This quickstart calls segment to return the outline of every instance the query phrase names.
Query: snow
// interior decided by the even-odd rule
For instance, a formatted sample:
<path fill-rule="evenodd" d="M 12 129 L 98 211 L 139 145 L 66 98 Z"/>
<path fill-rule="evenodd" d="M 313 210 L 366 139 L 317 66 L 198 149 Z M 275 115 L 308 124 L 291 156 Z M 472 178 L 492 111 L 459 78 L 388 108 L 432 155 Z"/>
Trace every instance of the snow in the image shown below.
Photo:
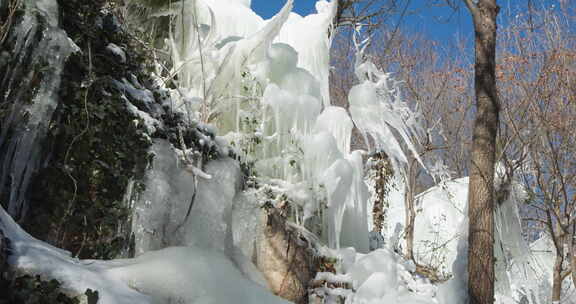
<path fill-rule="evenodd" d="M 404 247 L 398 242 L 400 241 L 399 237 L 405 226 L 405 213 L 406 215 L 404 202 L 405 196 L 405 186 L 402 177 L 395 175 L 392 179 L 386 186 L 387 200 L 389 204 L 386 213 L 384 225 L 382 231 L 380 231 L 386 242 L 388 247 L 395 248 Z M 370 212 L 368 220 L 369 226 L 369 231 L 373 230 L 372 224 L 373 224 L 372 212 Z M 374 197 L 371 197 L 368 203 L 368 210 L 372 210 L 373 206 Z"/>
<path fill-rule="evenodd" d="M 98 290 L 102 303 L 288 303 L 267 291 L 267 282 L 251 260 L 255 253 L 256 236 L 263 234 L 262 203 L 292 204 L 290 226 L 312 241 L 317 254 L 337 258 L 336 273 L 320 272 L 314 279 L 327 282 L 313 291 L 331 304 L 340 296 L 352 304 L 375 303 L 462 303 L 466 302 L 467 228 L 466 209 L 468 178 L 443 181 L 416 197 L 415 262 L 436 268 L 450 280 L 438 286 L 415 274 L 416 265 L 399 254 L 405 246 L 402 233 L 405 223 L 406 168 L 410 154 L 424 166 L 418 152 L 422 131 L 418 114 L 402 98 L 401 83 L 363 59 L 364 44 L 357 42 L 356 73 L 360 82 L 349 91 L 349 110 L 331 105 L 328 92 L 329 56 L 331 24 L 338 2 L 317 1 L 317 13 L 303 17 L 291 12 L 294 1 L 289 0 L 275 17 L 265 21 L 250 10 L 251 0 L 192 0 L 176 2 L 168 11 L 158 11 L 156 15 L 172 15 L 177 26 L 167 35 L 173 68 L 168 76 L 178 87 L 169 91 L 171 108 L 186 115 L 191 124 L 207 128 L 216 125 L 221 152 L 235 151 L 254 170 L 259 189 L 243 190 L 244 176 L 237 161 L 225 157 L 203 164 L 188 164 L 181 159 L 189 151 L 180 151 L 165 140 L 155 139 L 148 153 L 154 156 L 144 176 L 145 189 L 138 194 L 130 186 L 125 197 L 133 207 L 132 227 L 135 235 L 136 258 L 107 261 L 80 260 L 27 234 L 0 207 L 0 228 L 12 240 L 13 252 L 9 262 L 23 271 L 60 280 L 68 291 L 81 294 L 88 288 Z M 16 127 L 14 142 L 6 143 L 2 132 L 0 146 L 8 152 L 2 159 L 2 171 L 0 187 L 10 178 L 17 180 L 8 205 L 10 214 L 17 215 L 27 209 L 23 197 L 31 175 L 39 165 L 39 146 L 57 101 L 55 97 L 64 60 L 75 49 L 64 32 L 57 28 L 57 6 L 54 0 L 38 0 L 20 23 L 18 49 L 28 48 L 30 42 L 24 33 L 37 30 L 36 12 L 46 16 L 51 27 L 41 42 L 48 47 L 58 46 L 61 51 L 38 50 L 38 55 L 55 67 L 52 77 L 45 79 L 31 104 L 21 110 L 30 114 L 30 119 Z M 511 196 L 496 212 L 497 304 L 526 299 L 530 303 L 544 303 L 550 277 L 550 252 L 530 253 L 548 246 L 544 237 L 529 248 L 522 238 L 517 204 L 526 195 L 517 183 L 510 183 Z M 389 208 L 383 233 L 369 232 L 371 211 L 363 158 L 367 151 L 350 149 L 351 133 L 355 125 L 370 144 L 367 152 L 383 151 L 388 155 L 396 173 L 388 187 Z M 132 76 L 115 83 L 130 112 L 151 134 L 164 127 L 153 95 Z M 124 62 L 127 56 L 121 48 L 110 43 L 106 50 Z M 213 145 L 211 138 L 200 138 L 200 145 Z M 16 124 L 17 116 L 11 112 L 7 125 Z M 228 140 L 230 149 L 220 142 Z"/>
<path fill-rule="evenodd" d="M 209 163 L 205 169 L 214 179 L 199 181 L 196 189 L 192 175 L 183 167 L 178 167 L 177 153 L 169 143 L 158 139 L 151 149 L 155 156 L 146 178 L 146 191 L 134 202 L 136 211 L 134 220 L 137 258 L 107 261 L 79 260 L 71 257 L 69 253 L 35 239 L 22 230 L 4 210 L 0 208 L 0 228 L 11 241 L 12 249 L 10 264 L 25 272 L 59 280 L 64 288 L 73 295 L 81 294 L 88 288 L 98 291 L 102 303 L 112 304 L 121 303 L 172 303 L 176 301 L 187 303 L 290 303 L 273 295 L 266 289 L 264 280 L 251 262 L 238 247 L 230 247 L 233 243 L 247 248 L 250 240 L 233 240 L 232 205 L 240 207 L 249 205 L 239 192 L 240 171 L 236 162 L 224 159 Z M 235 219 L 237 224 L 254 223 L 255 211 Z M 198 191 L 189 219 L 184 218 L 193 191 Z M 158 250 L 166 246 L 173 246 Z"/>
<path fill-rule="evenodd" d="M 396 286 L 397 273 L 396 272 L 395 254 L 386 249 L 378 249 L 365 256 L 361 257 L 348 272 L 352 279 L 356 289 L 360 288 L 374 273 L 385 273 L 389 274 L 388 278 L 384 278 L 381 282 L 383 287 L 378 291 L 384 294 L 394 290 Z"/>
<path fill-rule="evenodd" d="M 119 59 L 120 63 L 126 63 L 126 55 L 125 53 L 120 47 L 113 43 L 109 43 L 106 48 L 109 52 Z"/>
<path fill-rule="evenodd" d="M 66 291 L 75 294 L 83 294 L 88 288 L 98 291 L 102 303 L 116 304 L 127 303 L 151 303 L 150 298 L 130 288 L 125 284 L 121 284 L 117 278 L 105 276 L 102 272 L 91 266 L 91 261 L 81 261 L 71 257 L 70 253 L 35 239 L 19 227 L 5 211 L 1 206 L 0 208 L 0 228 L 11 241 L 12 253 L 9 257 L 9 263 L 20 270 L 32 274 L 39 274 L 46 278 L 59 280 Z"/>
<path fill-rule="evenodd" d="M 130 75 L 130 80 L 123 78 L 121 82 L 115 80 L 113 81 L 119 91 L 123 94 L 129 99 L 133 101 L 139 103 L 136 105 L 142 108 L 139 110 L 145 110 L 149 113 L 156 114 L 156 108 L 155 100 L 153 94 L 150 90 L 143 88 L 134 75 Z"/>
<path fill-rule="evenodd" d="M 273 304 L 290 303 L 273 295 L 264 288 L 244 278 L 240 272 L 228 257 L 219 251 L 196 246 L 189 246 L 185 247 L 172 247 L 157 251 L 148 252 L 132 260 L 121 261 L 121 265 L 115 265 L 104 270 L 106 276 L 117 278 L 146 294 L 151 294 L 156 303 L 166 303 L 173 302 L 206 304 L 227 303 L 268 303 Z"/>
<path fill-rule="evenodd" d="M 349 295 L 349 303 L 362 304 L 391 303 L 408 304 L 442 303 L 434 299 L 436 292 L 436 287 L 427 280 L 411 274 L 414 270 L 414 265 L 403 260 L 403 258 L 393 251 L 385 248 L 379 249 L 372 251 L 367 254 L 356 253 L 354 249 L 349 247 L 341 250 L 336 253 L 343 260 L 344 270 L 343 268 L 344 275 L 337 276 L 333 282 L 342 281 L 347 278 L 352 284 L 355 291 Z M 325 279 L 331 279 L 331 276 L 324 276 Z"/>
<path fill-rule="evenodd" d="M 461 303 L 467 299 L 467 256 L 468 224 L 467 213 L 468 177 L 443 182 L 425 191 L 416 197 L 416 207 L 418 211 L 415 222 L 414 249 L 415 258 L 418 263 L 435 268 L 446 277 L 452 276 L 452 278 L 438 287 L 438 303 Z M 522 237 L 518 203 L 524 200 L 525 192 L 516 180 L 509 185 L 510 197 L 501 205 L 497 207 L 495 212 L 496 234 L 495 248 L 496 266 L 496 289 L 497 303 L 515 303 L 525 297 L 528 303 L 544 303 L 541 296 L 542 290 L 550 288 L 539 283 L 551 279 L 550 274 L 541 269 L 552 269 L 549 265 L 545 267 L 540 265 L 551 262 L 552 255 L 540 260 L 534 251 Z M 400 195 L 390 201 L 392 206 L 388 212 L 388 225 L 383 235 L 392 235 L 392 225 L 404 225 L 404 211 L 397 211 L 403 208 L 403 201 Z M 496 180 L 502 179 L 498 175 Z"/>
<path fill-rule="evenodd" d="M 419 195 L 416 199 L 416 208 L 422 210 L 415 218 L 415 251 L 417 261 L 429 266 L 438 267 L 441 273 L 451 274 L 451 266 L 456 259 L 458 242 L 462 234 L 467 230 L 467 226 L 462 226 L 462 222 L 466 216 L 465 212 L 468 192 L 468 177 L 459 179 L 448 181 Z"/>
<path fill-rule="evenodd" d="M 125 101 L 127 109 L 130 113 L 140 119 L 134 122 L 137 127 L 141 120 L 148 134 L 152 134 L 156 132 L 157 128 L 163 124 L 161 122 L 153 118 L 146 112 L 140 110 L 126 99 L 123 95 L 122 98 Z"/>
<path fill-rule="evenodd" d="M 9 263 L 28 273 L 41 275 L 59 280 L 70 294 L 81 294 L 88 288 L 99 291 L 99 301 L 106 304 L 127 303 L 167 303 L 172 300 L 187 303 L 290 303 L 271 294 L 264 288 L 246 279 L 229 258 L 220 251 L 196 246 L 172 247 L 157 251 L 150 251 L 134 259 L 106 261 L 78 260 L 71 257 L 69 253 L 32 238 L 19 228 L 1 208 L 0 211 L 0 228 L 10 237 L 14 252 Z"/>
<path fill-rule="evenodd" d="M 218 116 L 219 131 L 230 139 L 243 139 L 246 126 L 241 126 L 243 118 L 254 119 L 253 134 L 263 142 L 245 155 L 259 161 L 255 166 L 267 186 L 287 196 L 303 210 L 296 209 L 296 222 L 303 223 L 313 217 L 322 224 L 321 239 L 335 250 L 343 245 L 355 247 L 347 254 L 368 253 L 367 190 L 363 177 L 363 151 L 349 151 L 353 120 L 344 108 L 330 106 L 328 90 L 329 52 L 330 42 L 328 35 L 336 8 L 336 2 L 319 1 L 316 6 L 318 13 L 302 17 L 291 12 L 293 1 L 288 0 L 282 10 L 270 20 L 263 20 L 249 10 L 249 1 L 231 1 L 199 0 L 179 2 L 171 11 L 156 13 L 175 15 L 177 25 L 169 37 L 173 66 L 172 75 L 178 74 L 178 87 L 170 93 L 176 100 L 172 108 L 207 124 L 212 116 Z M 90 262 L 76 261 L 63 252 L 59 259 L 75 267 L 71 273 L 52 273 L 54 255 L 46 255 L 45 266 L 29 265 L 30 272 L 50 274 L 78 293 L 85 288 L 104 289 L 103 295 L 119 292 L 151 301 L 179 300 L 197 303 L 258 302 L 272 303 L 281 301 L 263 291 L 264 280 L 249 259 L 253 253 L 253 234 L 260 231 L 257 197 L 241 192 L 242 179 L 238 163 L 230 159 L 213 160 L 203 168 L 183 164 L 179 158 L 180 152 L 164 140 L 155 140 L 150 150 L 154 158 L 144 177 L 145 190 L 136 197 L 130 196 L 134 210 L 132 222 L 138 257 L 134 259 Z M 152 133 L 163 126 L 151 92 L 145 89 L 133 77 L 116 82 L 116 87 L 123 93 L 128 110 Z M 379 262 L 389 265 L 367 276 L 368 284 L 359 283 L 359 301 L 369 296 L 373 285 L 382 283 L 384 273 L 396 268 L 398 257 L 387 248 L 361 259 L 368 261 L 385 258 Z M 379 295 L 396 299 L 402 294 L 396 287 L 398 280 L 394 271 Z M 125 53 L 114 44 L 106 47 L 112 55 L 125 61 Z M 95 278 L 86 282 L 74 276 L 89 269 Z M 93 286 L 104 277 L 110 282 L 124 282 L 116 286 Z M 348 296 L 350 291 L 325 291 Z M 30 256 L 19 252 L 18 258 L 23 261 Z M 195 287 L 183 286 L 184 282 L 197 282 Z M 217 288 L 218 284 L 227 285 L 230 281 L 230 288 Z M 29 239 L 26 244 L 43 244 Z M 352 270 L 355 262 L 349 262 Z M 373 103 L 383 102 L 376 98 Z"/>

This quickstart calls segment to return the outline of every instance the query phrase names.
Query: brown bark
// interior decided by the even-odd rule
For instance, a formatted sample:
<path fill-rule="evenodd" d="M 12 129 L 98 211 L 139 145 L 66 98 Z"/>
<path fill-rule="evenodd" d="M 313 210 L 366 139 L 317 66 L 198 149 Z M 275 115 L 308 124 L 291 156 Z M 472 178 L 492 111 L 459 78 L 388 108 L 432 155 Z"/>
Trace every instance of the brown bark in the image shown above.
<path fill-rule="evenodd" d="M 407 219 L 406 235 L 405 240 L 406 238 L 406 258 L 415 262 L 414 257 L 413 247 L 414 241 L 414 224 L 416 215 L 414 207 L 413 197 L 407 197 L 406 215 Z"/>
<path fill-rule="evenodd" d="M 574 237 L 575 232 L 576 234 L 576 221 L 572 226 L 572 230 L 570 236 L 569 234 L 570 242 L 570 252 L 569 250 L 570 258 L 570 263 L 571 277 L 573 285 L 576 286 L 576 243 Z"/>
<path fill-rule="evenodd" d="M 556 251 L 556 255 L 555 262 L 553 270 L 553 275 L 552 296 L 552 300 L 553 302 L 557 301 L 559 302 L 560 301 L 562 286 L 563 277 L 562 276 L 562 265 L 564 260 L 563 256 L 563 250 L 561 249 L 557 249 Z"/>
<path fill-rule="evenodd" d="M 380 233 L 384 226 L 385 215 L 388 208 L 387 196 L 388 196 L 389 189 L 387 188 L 393 174 L 392 167 L 387 155 L 383 152 L 378 152 L 371 156 L 374 165 L 371 170 L 375 170 L 375 188 L 376 196 L 372 212 L 373 216 L 373 231 Z"/>
<path fill-rule="evenodd" d="M 297 233 L 289 228 L 286 224 L 286 220 L 278 209 L 274 208 L 266 208 L 264 234 L 260 236 L 256 246 L 256 251 L 253 259 L 257 267 L 263 274 L 272 292 L 277 295 L 292 302 L 299 304 L 303 304 L 308 303 L 308 285 L 316 275 L 314 255 L 304 240 L 300 239 Z"/>
<path fill-rule="evenodd" d="M 554 246 L 556 255 L 553 270 L 552 295 L 552 301 L 560 301 L 561 294 L 562 288 L 562 283 L 564 279 L 569 273 L 563 273 L 563 263 L 565 258 L 564 247 L 566 235 L 563 231 L 560 223 L 558 222 L 554 223 L 552 215 L 554 213 L 550 208 L 546 212 L 546 223 L 551 234 L 551 238 Z"/>
<path fill-rule="evenodd" d="M 414 203 L 414 189 L 416 186 L 416 175 L 414 171 L 417 165 L 416 159 L 412 158 L 408 170 L 408 178 L 406 190 L 405 195 L 405 203 L 406 233 L 405 237 L 406 243 L 406 258 L 415 262 L 414 255 L 414 230 L 416 213 Z"/>
<path fill-rule="evenodd" d="M 471 0 L 464 0 L 473 18 L 475 34 L 475 75 L 476 115 L 473 132 L 473 138 L 471 156 L 469 193 L 469 216 L 468 283 L 469 300 L 471 304 L 494 304 L 494 220 L 493 216 L 494 204 L 494 172 L 496 141 L 499 119 L 499 104 L 496 85 L 495 70 L 496 19 L 499 9 L 495 0 L 480 0 L 475 3 Z"/>

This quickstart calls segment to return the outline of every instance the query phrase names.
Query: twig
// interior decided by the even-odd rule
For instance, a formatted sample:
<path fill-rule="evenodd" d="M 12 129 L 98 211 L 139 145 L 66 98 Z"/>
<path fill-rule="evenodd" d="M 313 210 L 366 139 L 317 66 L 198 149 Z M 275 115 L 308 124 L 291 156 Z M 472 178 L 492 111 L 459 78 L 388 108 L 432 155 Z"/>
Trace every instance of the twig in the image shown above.
<path fill-rule="evenodd" d="M 92 68 L 93 68 L 92 61 L 91 44 L 92 43 L 88 42 L 88 49 L 89 71 L 89 83 L 86 88 L 84 96 L 84 108 L 86 116 L 86 126 L 80 133 L 75 136 L 68 147 L 64 157 L 64 170 L 67 175 L 72 181 L 74 189 L 72 198 L 69 202 L 67 209 L 61 221 L 59 226 L 57 235 L 61 232 L 62 226 L 66 221 L 72 212 L 73 206 L 77 196 L 78 187 L 76 178 L 72 175 L 71 171 L 68 167 L 68 162 L 70 153 L 76 141 L 80 139 L 83 135 L 87 133 L 90 127 L 90 118 L 88 109 L 87 105 L 87 101 L 89 90 L 92 84 L 93 79 Z"/>

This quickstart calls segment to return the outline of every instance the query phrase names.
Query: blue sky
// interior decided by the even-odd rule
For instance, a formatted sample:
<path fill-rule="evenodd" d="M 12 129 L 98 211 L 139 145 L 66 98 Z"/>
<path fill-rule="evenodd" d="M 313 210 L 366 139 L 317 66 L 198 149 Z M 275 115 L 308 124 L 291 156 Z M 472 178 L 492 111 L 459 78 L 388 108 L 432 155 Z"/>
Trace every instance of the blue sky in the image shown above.
<path fill-rule="evenodd" d="M 287 2 L 284 0 L 252 0 L 252 7 L 254 11 L 261 16 L 266 19 L 271 17 L 281 9 L 281 7 Z M 315 12 L 315 0 L 294 0 L 294 11 L 299 14 L 304 16 L 309 14 Z"/>
<path fill-rule="evenodd" d="M 430 38 L 443 40 L 453 38 L 455 35 L 471 33 L 471 24 L 468 12 L 464 9 L 455 12 L 451 9 L 443 7 L 431 7 L 424 5 L 425 0 L 412 0 L 409 9 L 410 13 L 403 19 L 403 25 L 408 27 L 411 30 L 420 32 L 424 30 Z M 286 1 L 284 0 L 252 0 L 252 7 L 255 12 L 266 19 L 271 17 L 280 10 Z M 304 16 L 315 12 L 315 6 L 316 0 L 294 0 L 294 11 L 299 14 Z"/>
<path fill-rule="evenodd" d="M 473 29 L 470 15 L 464 5 L 461 5 L 460 9 L 456 10 L 443 6 L 432 6 L 430 3 L 439 1 L 421 0 L 411 0 L 407 15 L 404 18 L 402 22 L 402 28 L 409 31 L 422 33 L 430 39 L 446 43 L 454 43 L 457 41 L 465 42 L 465 45 L 471 46 L 473 42 Z M 266 19 L 269 18 L 279 11 L 286 1 L 284 0 L 252 0 L 252 8 L 261 16 Z M 502 22 L 516 14 L 520 10 L 525 10 L 527 0 L 499 0 L 498 2 L 501 7 L 500 20 Z M 294 0 L 294 11 L 301 15 L 305 15 L 315 12 L 314 7 L 316 0 Z M 558 4 L 559 0 L 533 0 L 535 7 L 548 6 L 554 4 Z M 393 23 L 398 19 L 390 21 Z"/>

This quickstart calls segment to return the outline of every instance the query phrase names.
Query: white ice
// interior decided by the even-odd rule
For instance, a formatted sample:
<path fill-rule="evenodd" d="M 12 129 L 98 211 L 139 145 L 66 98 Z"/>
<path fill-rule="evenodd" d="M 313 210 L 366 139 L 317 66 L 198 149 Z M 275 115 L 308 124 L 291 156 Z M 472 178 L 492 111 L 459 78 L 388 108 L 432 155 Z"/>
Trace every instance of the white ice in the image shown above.
<path fill-rule="evenodd" d="M 176 151 L 166 141 L 156 141 L 152 149 L 155 156 L 146 178 L 146 190 L 135 202 L 134 230 L 137 236 L 136 243 L 137 258 L 103 261 L 74 259 L 68 252 L 53 247 L 32 237 L 22 230 L 4 210 L 0 208 L 0 228 L 11 241 L 12 251 L 9 263 L 21 271 L 31 274 L 38 274 L 45 278 L 59 280 L 66 291 L 73 295 L 82 294 L 89 288 L 98 291 L 101 304 L 130 303 L 290 303 L 271 294 L 266 288 L 266 284 L 261 275 L 242 250 L 252 247 L 255 230 L 245 230 L 245 225 L 256 222 L 260 206 L 248 203 L 239 189 L 241 179 L 237 163 L 229 159 L 215 161 L 207 165 L 206 172 L 215 178 L 209 180 L 201 179 L 195 188 L 193 175 L 178 163 Z M 194 191 L 197 192 L 189 219 L 186 215 Z"/>

